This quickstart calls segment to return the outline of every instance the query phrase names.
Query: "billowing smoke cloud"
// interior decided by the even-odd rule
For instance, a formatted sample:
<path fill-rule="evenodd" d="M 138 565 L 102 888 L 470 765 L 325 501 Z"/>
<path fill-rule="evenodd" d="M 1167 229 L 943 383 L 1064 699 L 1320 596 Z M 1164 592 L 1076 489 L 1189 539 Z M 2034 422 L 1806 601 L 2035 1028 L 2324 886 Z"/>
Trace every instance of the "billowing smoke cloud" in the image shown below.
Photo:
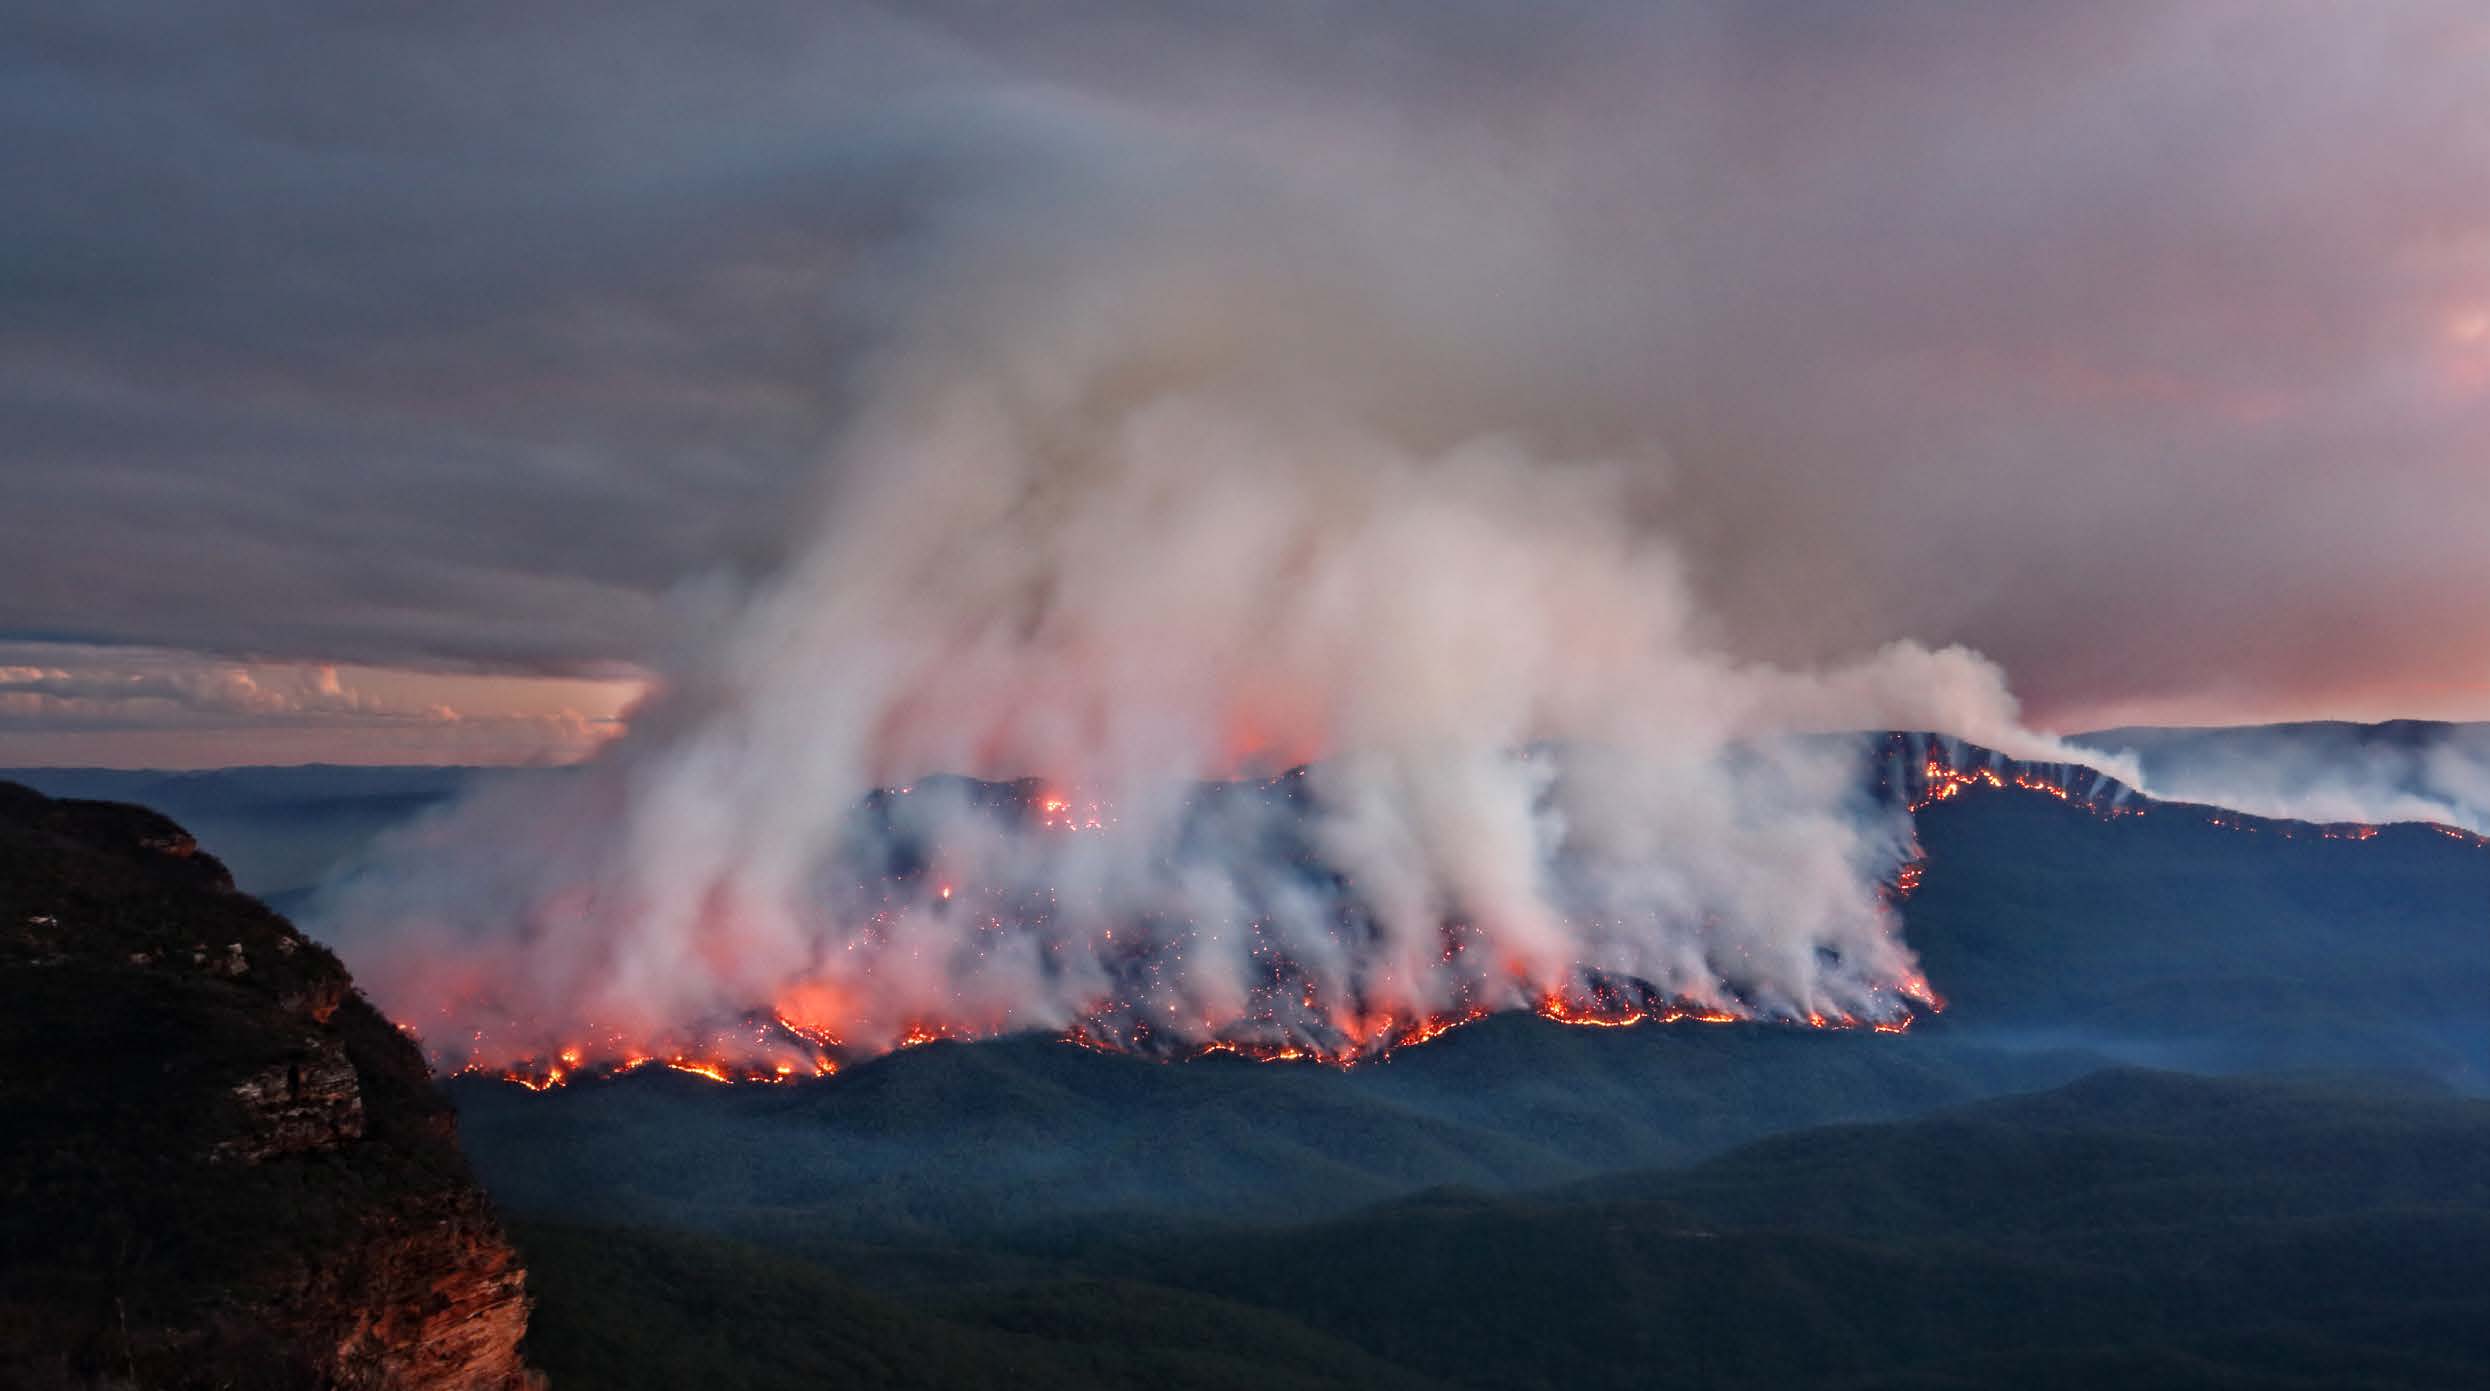
<path fill-rule="evenodd" d="M 624 678 L 655 662 L 673 586 L 777 535 L 819 447 L 852 410 L 851 349 L 928 307 L 976 203 L 1027 263 L 1170 212 L 1217 225 L 1238 159 L 1277 169 L 1328 217 L 1252 219 L 1286 306 L 1357 284 L 1291 352 L 1352 373 L 1368 415 L 1426 456 L 1499 431 L 1550 457 L 1675 462 L 1664 496 L 1686 577 L 1738 656 L 1812 667 L 1897 638 L 1969 645 L 2002 663 L 2035 721 L 2051 727 L 2490 714 L 2490 473 L 2481 456 L 2490 384 L 2490 8 L 2472 0 L 2379 4 L 1959 5 L 1910 0 L 1427 0 L 1246 4 L 1185 0 L 741 0 L 607 0 L 594 9 L 191 4 L 17 7 L 0 18 L 0 121 L 28 134 L 0 235 L 0 554 L 0 636 L 396 670 Z M 180 750 L 99 735 L 44 751 L 29 724 L 9 761 L 157 764 Z M 362 759 L 387 731 L 341 721 L 328 738 L 246 756 Z M 1004 258 L 958 296 L 993 301 L 1022 285 Z M 914 265 L 898 251 L 929 220 L 952 237 Z M 1129 195 L 1196 176 L 1176 204 Z M 219 738 L 179 761 L 237 757 Z"/>
<path fill-rule="evenodd" d="M 1863 805 L 1856 751 L 1793 734 L 1932 727 L 2036 759 L 2068 751 L 2021 728 L 1997 668 L 1967 650 L 1898 643 L 1815 670 L 1733 657 L 1693 597 L 1664 470 L 1552 444 L 1568 386 L 1499 329 L 1504 291 L 1467 279 L 1465 258 L 1388 216 L 1372 183 L 1355 203 L 1228 151 L 1052 106 L 925 112 L 888 133 L 908 230 L 860 268 L 878 287 L 856 335 L 871 344 L 817 502 L 764 577 L 687 596 L 683 639 L 627 734 L 569 778 L 497 788 L 391 844 L 332 894 L 324 925 L 383 1004 L 453 1053 L 545 1056 L 562 1047 L 645 1049 L 763 1008 L 869 1050 L 918 1032 L 1101 1026 L 1185 1041 L 1365 1040 L 1433 1014 L 1530 1003 L 1620 975 L 1692 1007 L 1771 1017 L 1895 1017 L 1916 974 L 1877 887 L 1907 849 L 1907 824 Z M 996 813 L 993 791 L 935 775 L 1038 779 L 1036 816 Z"/>
<path fill-rule="evenodd" d="M 2428 822 L 2490 836 L 2490 726 L 2395 722 L 2372 726 L 2321 723 L 2241 729 L 2165 729 L 2115 730 L 2082 736 L 2081 743 L 2133 759 L 2163 797 L 2229 807 L 2261 815 L 2327 823 Z"/>

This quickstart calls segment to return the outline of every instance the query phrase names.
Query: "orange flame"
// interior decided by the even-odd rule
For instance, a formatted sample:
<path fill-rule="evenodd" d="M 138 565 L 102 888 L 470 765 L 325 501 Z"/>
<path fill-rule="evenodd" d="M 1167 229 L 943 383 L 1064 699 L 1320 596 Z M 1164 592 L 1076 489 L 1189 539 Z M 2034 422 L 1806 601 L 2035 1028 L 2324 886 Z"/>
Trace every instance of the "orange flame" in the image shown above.
<path fill-rule="evenodd" d="M 894 1038 L 865 1024 L 867 1003 L 844 986 L 806 979 L 783 989 L 771 1010 L 709 1037 L 655 1045 L 617 1033 L 600 1042 L 565 1045 L 549 1060 L 523 1058 L 505 1065 L 472 1063 L 462 1070 L 493 1075 L 540 1093 L 580 1080 L 623 1076 L 653 1064 L 718 1083 L 777 1083 L 836 1074 L 842 1057 L 877 1052 L 876 1038 L 902 1050 L 942 1039 L 972 1039 L 1006 1032 L 1008 1020 L 917 1019 Z M 1270 1008 L 1250 1017 L 1201 1021 L 1209 1041 L 1171 1041 L 1120 1001 L 1102 1000 L 1061 1039 L 1097 1051 L 1177 1059 L 1233 1056 L 1260 1062 L 1303 1062 L 1346 1068 L 1432 1042 L 1493 1012 L 1475 1000 L 1437 1011 L 1384 1010 L 1324 1001 L 1311 980 L 1283 986 L 1285 1000 L 1328 1030 L 1328 1042 L 1296 1035 Z M 1879 992 L 1891 1006 L 1862 1016 L 1814 1010 L 1793 1018 L 1760 1016 L 1733 1001 L 1663 1000 L 1608 985 L 1549 986 L 1524 995 L 1536 1016 L 1569 1027 L 1620 1029 L 1650 1024 L 1746 1022 L 1903 1035 L 1918 1019 L 1943 1010 L 1944 1002 L 1924 976 L 1913 972 Z M 1908 806 L 1913 813 L 1970 795 L 2012 792 L 2040 794 L 2106 818 L 2146 815 L 2147 807 L 2078 794 L 2023 765 L 1956 767 L 1933 748 L 1916 765 L 1921 787 Z M 2200 820 L 2225 830 L 2359 842 L 2376 839 L 2383 828 L 2353 822 L 2312 827 L 2196 808 Z M 1100 830 L 1113 821 L 1096 803 L 1077 803 L 1072 793 L 1043 792 L 1028 804 L 1042 828 L 1066 831 Z M 1897 904 L 1922 889 L 1928 868 L 1923 858 L 1898 866 L 1886 896 Z M 2490 847 L 2490 839 L 2455 827 L 2432 824 L 2427 828 L 2475 847 Z M 978 901 L 975 888 L 942 882 L 933 886 L 938 899 Z M 1475 943 L 1448 928 L 1443 960 L 1452 962 Z M 1512 986 L 1529 982 L 1525 964 L 1514 960 L 1501 977 Z M 861 1033 L 863 1045 L 852 1049 L 842 1039 Z"/>

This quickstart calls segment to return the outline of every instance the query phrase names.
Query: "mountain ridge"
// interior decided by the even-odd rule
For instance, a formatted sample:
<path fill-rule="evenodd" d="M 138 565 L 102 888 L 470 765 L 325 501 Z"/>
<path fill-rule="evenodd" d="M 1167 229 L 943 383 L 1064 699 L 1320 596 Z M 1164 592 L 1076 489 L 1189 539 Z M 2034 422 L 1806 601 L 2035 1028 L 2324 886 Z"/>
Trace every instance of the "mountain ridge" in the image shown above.
<path fill-rule="evenodd" d="M 142 808 L 48 797 L 0 782 L 0 1097 L 11 1123 L 0 1130 L 0 1244 L 12 1253 L 0 1282 L 0 1380 L 31 1388 L 137 1383 L 165 1388 L 367 1386 L 395 1391 L 531 1391 L 542 1384 L 517 1351 L 530 1309 L 523 1270 L 458 1151 L 452 1118 L 414 1047 L 363 999 L 333 955 L 234 887 L 224 868 L 171 819 Z"/>

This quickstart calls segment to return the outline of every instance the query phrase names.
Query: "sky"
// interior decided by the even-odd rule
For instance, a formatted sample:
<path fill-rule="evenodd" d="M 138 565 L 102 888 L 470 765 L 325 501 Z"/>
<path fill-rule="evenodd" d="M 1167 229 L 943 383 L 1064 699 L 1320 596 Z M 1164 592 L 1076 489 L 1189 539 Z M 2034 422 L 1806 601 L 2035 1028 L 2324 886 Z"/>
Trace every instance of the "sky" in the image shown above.
<path fill-rule="evenodd" d="M 1735 4 L 682 4 L 102 5 L 0 18 L 0 160 L 11 194 L 0 249 L 0 765 L 562 761 L 592 750 L 729 596 L 786 568 L 845 465 L 843 435 L 897 319 L 922 343 L 931 277 L 962 299 L 1014 295 L 1084 235 L 1182 252 L 1212 228 L 1247 227 L 1312 289 L 1232 311 L 1303 318 L 1291 341 L 1401 437 L 1525 440 L 1532 456 L 1609 461 L 1631 479 L 1635 523 L 1668 540 L 1706 642 L 1742 660 L 1837 664 L 1902 638 L 1986 653 L 2039 727 L 2490 715 L 2490 50 L 2490 13 L 2473 1 L 1988 7 L 1825 0 Z M 1326 305 L 1326 277 L 1392 302 L 1388 323 Z"/>

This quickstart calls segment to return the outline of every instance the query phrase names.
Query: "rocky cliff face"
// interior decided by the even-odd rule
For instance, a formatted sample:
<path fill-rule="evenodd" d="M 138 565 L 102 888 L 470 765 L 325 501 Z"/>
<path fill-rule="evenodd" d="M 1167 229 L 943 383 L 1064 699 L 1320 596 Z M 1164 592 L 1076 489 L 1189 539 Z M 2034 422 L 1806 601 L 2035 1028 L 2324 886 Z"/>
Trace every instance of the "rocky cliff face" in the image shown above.
<path fill-rule="evenodd" d="M 452 1119 L 414 1046 L 360 997 L 337 959 L 233 886 L 221 866 L 169 820 L 132 806 L 52 799 L 0 782 L 0 1324 L 0 1385 L 32 1388 L 364 1388 L 412 1391 L 521 1391 L 542 1386 L 518 1354 L 529 1308 L 522 1270 L 456 1148 Z"/>

